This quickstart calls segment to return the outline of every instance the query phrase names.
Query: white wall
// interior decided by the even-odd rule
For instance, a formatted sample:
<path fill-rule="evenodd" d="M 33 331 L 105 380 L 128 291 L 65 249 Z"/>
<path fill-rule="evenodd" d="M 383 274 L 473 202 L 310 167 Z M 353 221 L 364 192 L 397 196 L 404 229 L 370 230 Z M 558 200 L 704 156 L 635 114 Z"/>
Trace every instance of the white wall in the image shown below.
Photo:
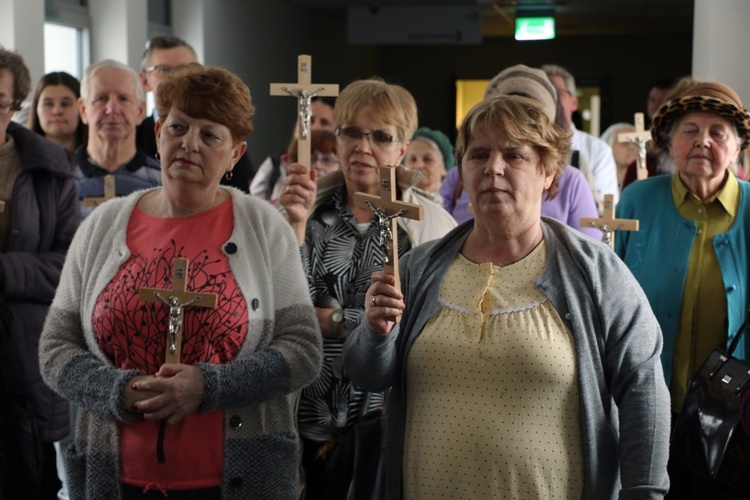
<path fill-rule="evenodd" d="M 694 0 L 693 77 L 700 80 L 718 81 L 730 86 L 739 94 L 745 107 L 750 107 L 750 66 L 747 52 L 750 45 L 750 0 Z"/>
<path fill-rule="evenodd" d="M 44 0 L 0 0 L 0 45 L 9 50 L 15 51 L 21 54 L 31 74 L 32 88 L 35 83 L 44 73 L 44 47 L 43 43 L 44 9 Z"/>
<path fill-rule="evenodd" d="M 105 59 L 113 59 L 129 65 L 135 69 L 139 69 L 147 35 L 147 0 L 88 0 L 89 12 L 91 19 L 91 59 L 92 63 Z"/>
<path fill-rule="evenodd" d="M 342 88 L 353 79 L 368 76 L 363 74 L 364 63 L 361 48 L 347 46 L 345 18 L 322 12 L 311 11 L 279 0 L 212 0 L 204 12 L 205 64 L 226 67 L 240 76 L 250 89 L 256 109 L 255 128 L 248 140 L 249 155 L 256 167 L 271 153 L 288 146 L 296 117 L 296 101 L 289 97 L 270 97 L 269 83 L 297 81 L 297 54 L 310 54 L 312 58 L 312 82 L 337 83 Z"/>

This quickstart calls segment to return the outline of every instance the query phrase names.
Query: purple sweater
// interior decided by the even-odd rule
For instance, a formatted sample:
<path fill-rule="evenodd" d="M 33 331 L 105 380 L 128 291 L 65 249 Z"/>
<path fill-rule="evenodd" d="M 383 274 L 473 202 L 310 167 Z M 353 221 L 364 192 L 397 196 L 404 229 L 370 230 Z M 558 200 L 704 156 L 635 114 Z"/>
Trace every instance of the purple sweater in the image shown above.
<path fill-rule="evenodd" d="M 577 169 L 571 166 L 566 166 L 562 176 L 559 181 L 559 193 L 551 200 L 544 199 L 541 208 L 541 215 L 556 219 L 572 227 L 597 240 L 601 240 L 602 235 L 599 230 L 591 228 L 581 228 L 580 219 L 584 217 L 597 218 L 598 214 L 595 201 L 584 175 Z M 454 202 L 454 194 L 459 178 L 458 169 L 454 168 L 449 171 L 440 188 L 439 193 L 443 199 L 443 206 L 455 219 L 459 224 L 473 217 L 473 214 L 468 211 L 470 200 L 466 190 L 462 189 L 459 198 Z"/>

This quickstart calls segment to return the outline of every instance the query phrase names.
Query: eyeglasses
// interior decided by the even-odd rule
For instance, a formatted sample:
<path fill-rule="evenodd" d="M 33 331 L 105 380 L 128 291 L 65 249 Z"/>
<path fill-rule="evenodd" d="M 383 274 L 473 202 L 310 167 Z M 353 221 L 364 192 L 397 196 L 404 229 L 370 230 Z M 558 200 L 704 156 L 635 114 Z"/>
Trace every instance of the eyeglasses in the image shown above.
<path fill-rule="evenodd" d="M 339 160 L 337 156 L 332 154 L 321 155 L 311 154 L 311 165 L 315 165 L 319 162 L 327 167 L 331 167 L 339 164 Z"/>
<path fill-rule="evenodd" d="M 402 142 L 401 140 L 381 130 L 377 130 L 367 133 L 362 131 L 359 127 L 353 126 L 344 126 L 337 129 L 336 135 L 346 142 L 359 142 L 364 135 L 376 146 L 384 147 L 394 143 Z"/>
<path fill-rule="evenodd" d="M 162 76 L 166 76 L 170 74 L 175 68 L 171 66 L 167 65 L 155 65 L 145 69 L 144 72 L 148 74 L 154 71 L 158 71 Z"/>

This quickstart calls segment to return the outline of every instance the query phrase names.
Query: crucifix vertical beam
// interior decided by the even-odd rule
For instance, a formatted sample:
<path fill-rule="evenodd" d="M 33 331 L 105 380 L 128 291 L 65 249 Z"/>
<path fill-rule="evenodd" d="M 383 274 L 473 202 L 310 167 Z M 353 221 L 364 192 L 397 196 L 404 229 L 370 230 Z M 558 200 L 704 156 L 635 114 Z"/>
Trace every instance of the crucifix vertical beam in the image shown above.
<path fill-rule="evenodd" d="M 643 113 L 635 113 L 634 117 L 635 125 L 635 132 L 624 133 L 618 134 L 618 142 L 630 142 L 635 144 L 638 148 L 637 175 L 637 179 L 642 180 L 648 177 L 648 172 L 646 163 L 647 157 L 646 143 L 651 140 L 651 135 L 650 131 L 645 130 Z"/>
<path fill-rule="evenodd" d="M 176 257 L 174 265 L 171 289 L 143 288 L 139 289 L 139 299 L 148 302 L 160 302 L 166 304 L 169 308 L 169 323 L 165 363 L 179 363 L 180 359 L 182 339 L 182 330 L 185 307 L 190 306 L 212 308 L 217 306 L 217 294 L 211 294 L 187 292 L 186 287 L 189 265 L 188 259 Z"/>
<path fill-rule="evenodd" d="M 83 199 L 83 205 L 87 207 L 95 207 L 105 202 L 106 201 L 115 197 L 115 180 L 114 175 L 110 174 L 104 176 L 103 182 L 104 188 L 104 197 L 87 197 Z"/>
<path fill-rule="evenodd" d="M 396 167 L 389 165 L 380 167 L 380 196 L 359 192 L 353 194 L 356 207 L 373 210 L 378 220 L 379 228 L 380 244 L 383 251 L 384 272 L 393 275 L 395 280 L 395 286 L 400 290 L 400 283 L 398 269 L 398 251 L 397 218 L 402 217 L 417 220 L 423 220 L 423 207 L 419 205 L 406 203 L 398 200 L 396 194 L 397 187 L 396 180 Z"/>
<path fill-rule="evenodd" d="M 580 225 L 596 228 L 602 231 L 602 241 L 610 246 L 614 250 L 615 231 L 639 231 L 639 221 L 628 219 L 615 219 L 615 208 L 614 195 L 608 193 L 604 198 L 604 204 L 603 217 L 599 218 L 580 218 Z"/>
<path fill-rule="evenodd" d="M 311 155 L 309 131 L 311 114 L 311 99 L 317 96 L 338 96 L 339 86 L 335 84 L 311 84 L 311 55 L 298 55 L 298 83 L 271 83 L 270 88 L 271 96 L 288 95 L 298 98 L 298 162 L 309 168 Z"/>

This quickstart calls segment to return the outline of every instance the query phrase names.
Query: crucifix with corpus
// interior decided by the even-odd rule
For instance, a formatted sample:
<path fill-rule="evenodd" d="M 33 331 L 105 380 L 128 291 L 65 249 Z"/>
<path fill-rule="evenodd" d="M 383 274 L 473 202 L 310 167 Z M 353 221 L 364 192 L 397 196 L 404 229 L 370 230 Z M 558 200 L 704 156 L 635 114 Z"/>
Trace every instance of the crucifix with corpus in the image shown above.
<path fill-rule="evenodd" d="M 182 328 L 184 317 L 184 309 L 189 306 L 213 308 L 217 306 L 217 294 L 194 293 L 186 291 L 186 285 L 189 268 L 189 261 L 185 258 L 175 258 L 171 289 L 139 288 L 139 299 L 148 302 L 161 302 L 169 306 L 169 319 L 167 345 L 165 363 L 179 363 L 182 343 Z"/>
<path fill-rule="evenodd" d="M 603 217 L 599 218 L 580 218 L 580 225 L 597 228 L 603 232 L 602 241 L 609 246 L 614 249 L 616 231 L 639 231 L 639 221 L 628 219 L 615 219 L 615 210 L 614 195 L 608 193 L 604 198 L 604 204 Z"/>
<path fill-rule="evenodd" d="M 647 154 L 646 143 L 651 140 L 651 135 L 650 131 L 645 130 L 644 123 L 644 113 L 635 113 L 634 117 L 636 132 L 622 133 L 618 134 L 618 142 L 630 142 L 635 144 L 638 148 L 637 171 L 637 179 L 642 180 L 648 178 L 648 172 L 646 162 Z"/>
<path fill-rule="evenodd" d="M 421 205 L 407 203 L 397 200 L 396 193 L 397 188 L 396 181 L 396 167 L 389 165 L 380 167 L 380 196 L 360 192 L 354 193 L 354 200 L 355 206 L 372 210 L 378 219 L 379 231 L 379 243 L 383 251 L 383 271 L 394 276 L 394 286 L 400 290 L 400 284 L 398 268 L 398 250 L 397 217 L 403 217 L 419 221 L 423 219 L 423 209 Z"/>
<path fill-rule="evenodd" d="M 115 197 L 115 179 L 113 175 L 109 174 L 104 177 L 104 197 L 87 197 L 83 199 L 83 205 L 86 207 L 95 207 L 105 202 L 106 201 Z"/>
<path fill-rule="evenodd" d="M 299 120 L 298 139 L 298 162 L 310 168 L 311 147 L 309 134 L 310 120 L 312 116 L 311 99 L 317 96 L 337 96 L 339 92 L 339 86 L 335 84 L 311 84 L 311 55 L 298 55 L 298 83 L 271 83 L 270 88 L 271 96 L 288 95 L 298 98 L 298 116 Z"/>

